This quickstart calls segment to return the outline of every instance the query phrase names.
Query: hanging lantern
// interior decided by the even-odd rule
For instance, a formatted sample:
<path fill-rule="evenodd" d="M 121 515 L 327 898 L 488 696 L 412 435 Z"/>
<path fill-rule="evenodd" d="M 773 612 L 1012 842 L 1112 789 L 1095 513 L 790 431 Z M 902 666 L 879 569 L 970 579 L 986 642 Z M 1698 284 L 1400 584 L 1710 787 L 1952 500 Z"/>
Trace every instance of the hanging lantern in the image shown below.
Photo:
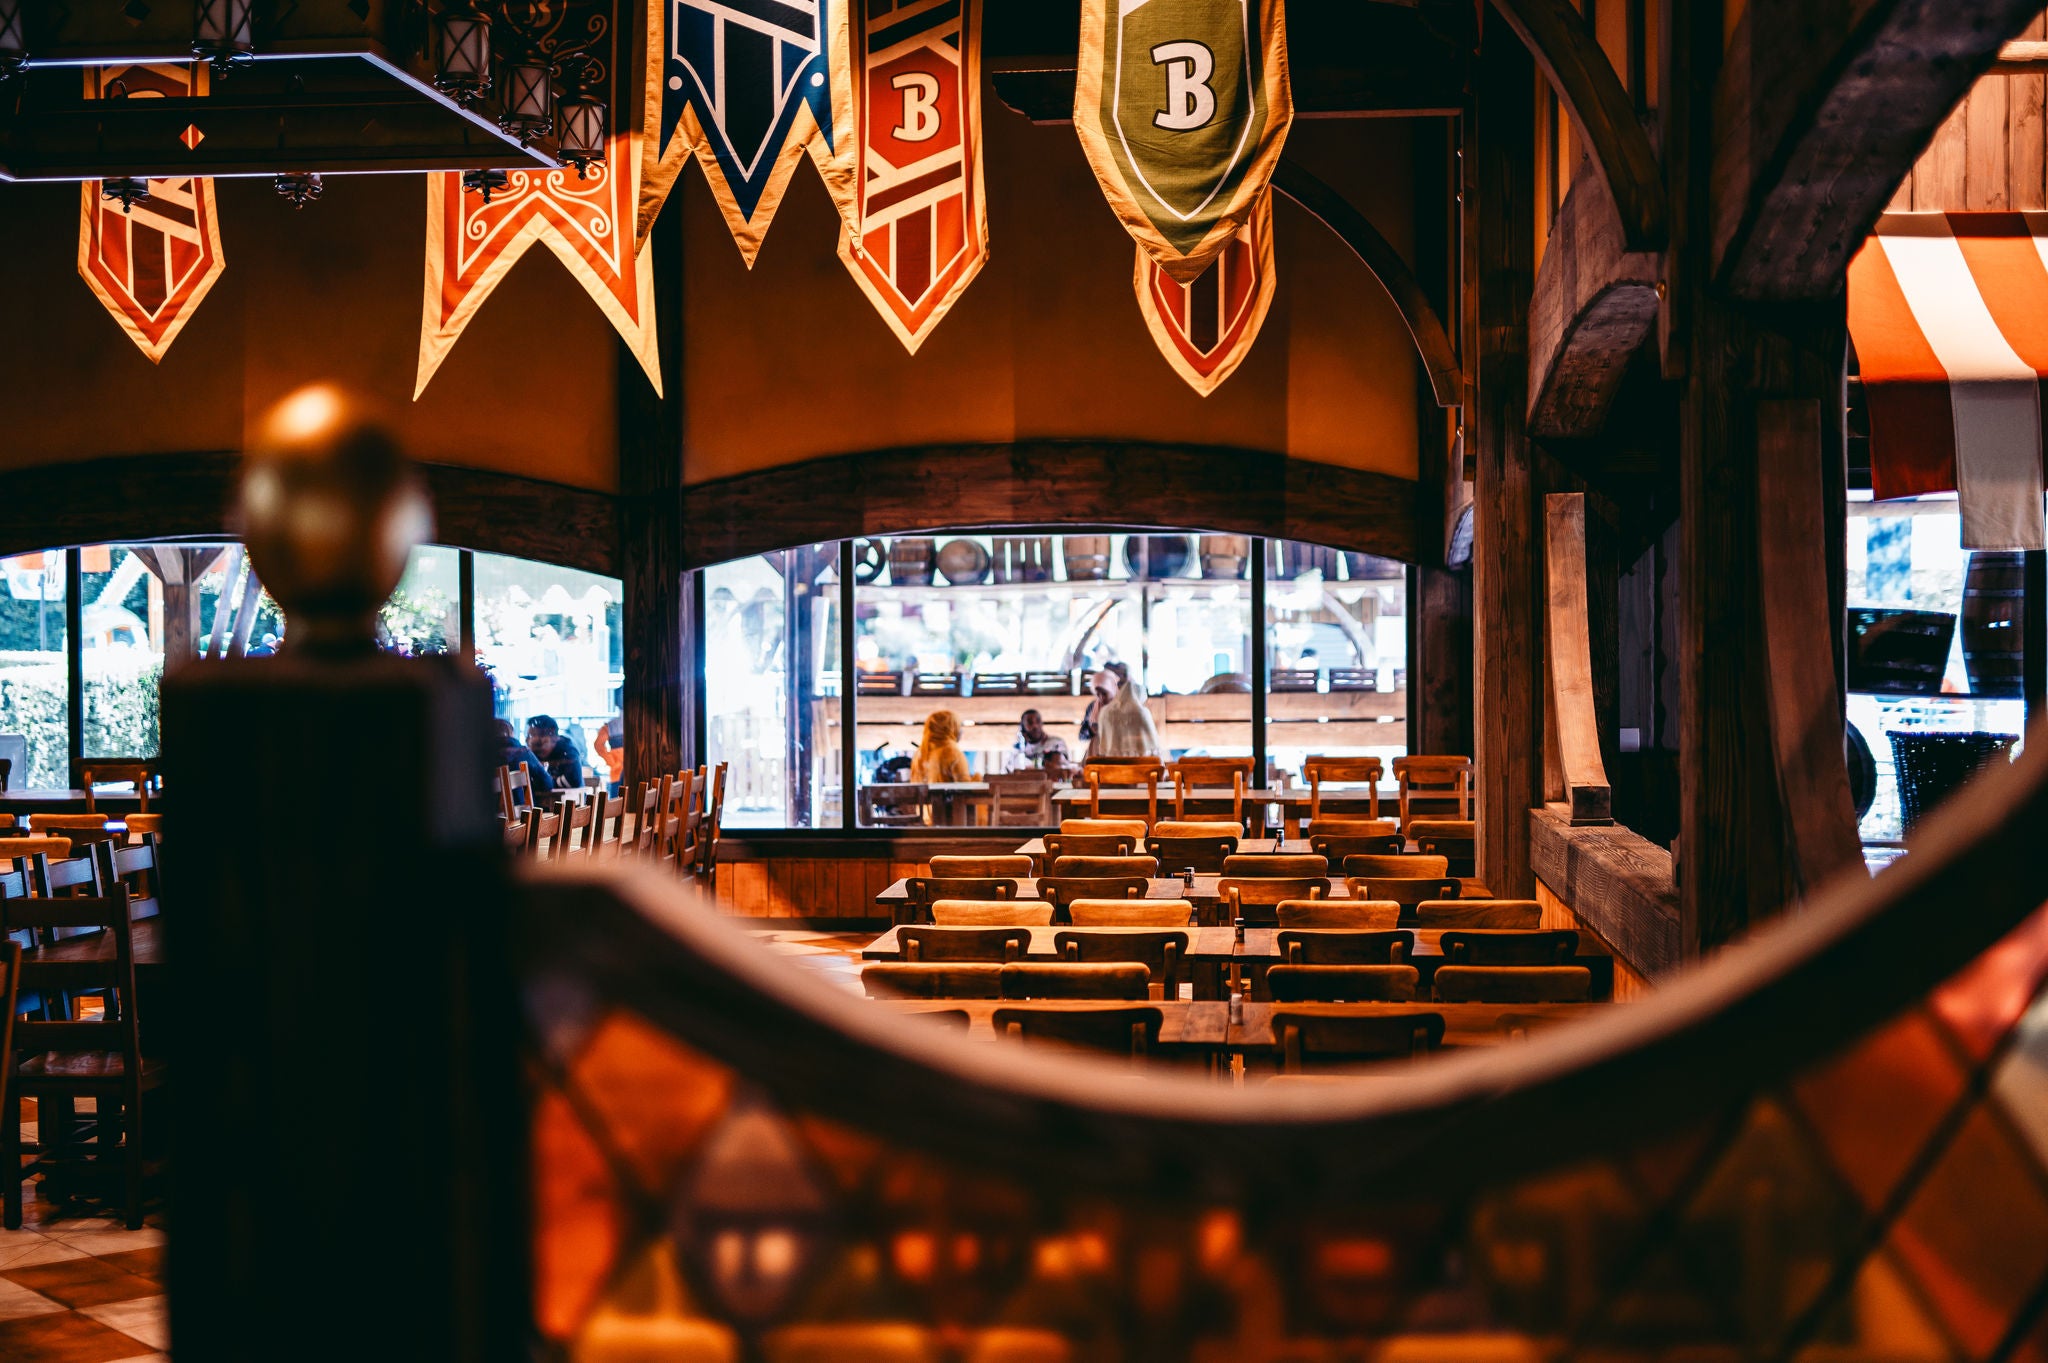
<path fill-rule="evenodd" d="M 191 46 L 195 55 L 210 61 L 216 77 L 224 78 L 236 67 L 254 61 L 253 22 L 255 0 L 196 0 L 194 35 Z"/>
<path fill-rule="evenodd" d="M 494 194 L 506 188 L 510 179 L 505 171 L 498 169 L 483 169 L 464 172 L 461 183 L 465 191 L 480 194 L 486 206 L 490 203 Z"/>
<path fill-rule="evenodd" d="M 0 0 L 0 81 L 23 70 L 28 66 L 29 58 L 24 10 L 26 0 Z"/>
<path fill-rule="evenodd" d="M 553 130 L 552 83 L 550 68 L 539 59 L 530 58 L 507 65 L 505 74 L 504 112 L 500 120 L 500 128 L 526 146 Z"/>
<path fill-rule="evenodd" d="M 123 213 L 129 213 L 136 203 L 146 201 L 150 198 L 149 184 L 146 179 L 131 176 L 102 180 L 101 191 L 105 199 L 120 203 Z"/>
<path fill-rule="evenodd" d="M 464 106 L 474 103 L 491 89 L 491 21 L 465 0 L 449 0 L 436 18 L 440 46 L 435 84 L 436 88 Z"/>
<path fill-rule="evenodd" d="M 319 173 L 301 172 L 287 172 L 276 175 L 273 182 L 275 190 L 296 209 L 300 210 L 319 198 L 324 188 L 322 177 Z"/>
<path fill-rule="evenodd" d="M 559 156 L 565 162 L 575 166 L 579 179 L 587 178 L 589 166 L 605 162 L 608 127 L 608 108 L 605 102 L 578 89 L 567 96 L 560 105 L 557 131 Z"/>

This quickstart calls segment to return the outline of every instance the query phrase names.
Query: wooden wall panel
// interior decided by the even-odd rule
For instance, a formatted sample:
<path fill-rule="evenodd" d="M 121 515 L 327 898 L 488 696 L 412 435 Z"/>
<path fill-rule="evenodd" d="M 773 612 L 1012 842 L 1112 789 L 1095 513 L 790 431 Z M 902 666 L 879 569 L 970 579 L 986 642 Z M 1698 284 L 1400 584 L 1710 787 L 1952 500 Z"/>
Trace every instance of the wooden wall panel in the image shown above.
<path fill-rule="evenodd" d="M 1580 932 L 1582 940 L 1606 949 L 1614 959 L 1612 1001 L 1618 1003 L 1631 1001 L 1646 996 L 1654 988 L 1649 979 L 1638 971 L 1603 937 L 1586 923 L 1540 879 L 1536 885 L 1535 896 L 1541 908 L 1540 926 L 1546 929 L 1563 929 Z"/>
<path fill-rule="evenodd" d="M 1963 102 L 1948 116 L 1888 206 L 1894 212 L 2024 211 L 2048 208 L 2048 73 L 2015 75 L 1993 74 L 1980 78 Z M 2029 37 L 2041 38 L 2045 22 L 2037 17 Z"/>

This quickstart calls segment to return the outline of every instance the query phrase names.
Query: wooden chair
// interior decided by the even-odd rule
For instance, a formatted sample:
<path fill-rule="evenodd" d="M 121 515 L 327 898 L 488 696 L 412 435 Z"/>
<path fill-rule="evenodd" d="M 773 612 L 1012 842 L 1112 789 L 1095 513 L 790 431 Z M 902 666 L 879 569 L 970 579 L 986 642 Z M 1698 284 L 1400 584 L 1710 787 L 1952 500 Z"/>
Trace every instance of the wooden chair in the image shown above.
<path fill-rule="evenodd" d="M 127 832 L 109 829 L 109 815 L 99 813 L 38 813 L 28 816 L 31 834 L 69 838 L 75 849 L 103 842 L 125 841 Z"/>
<path fill-rule="evenodd" d="M 1394 928 L 1399 922 L 1403 907 L 1397 902 L 1368 900 L 1354 897 L 1342 900 L 1286 900 L 1275 906 L 1276 925 L 1283 929 L 1380 931 Z"/>
<path fill-rule="evenodd" d="M 1043 841 L 1048 865 L 1064 857 L 1126 857 L 1132 855 L 1144 839 L 1121 834 L 1070 834 L 1062 832 L 1045 835 Z"/>
<path fill-rule="evenodd" d="M 962 901 L 1011 901 L 1018 897 L 1018 880 L 1013 877 L 929 877 L 908 877 L 905 888 L 906 894 L 903 910 L 907 915 L 901 922 L 915 922 L 929 914 L 932 905 L 941 900 Z"/>
<path fill-rule="evenodd" d="M 1283 1072 L 1294 1073 L 1315 1065 L 1340 1065 L 1405 1058 L 1436 1049 L 1441 1043 L 1446 1024 L 1441 1014 L 1343 1015 L 1297 1012 L 1276 1008 L 1270 1021 L 1280 1049 Z"/>
<path fill-rule="evenodd" d="M 1050 861 L 1050 873 L 1056 877 L 1141 877 L 1149 879 L 1158 874 L 1158 863 L 1150 856 L 1129 855 L 1125 856 L 1071 856 L 1055 858 Z"/>
<path fill-rule="evenodd" d="M 130 814 L 123 821 L 130 842 L 144 836 L 161 836 L 163 817 L 161 813 L 140 814 Z"/>
<path fill-rule="evenodd" d="M 564 811 L 559 808 L 555 810 L 531 810 L 524 822 L 526 833 L 525 854 L 536 859 L 549 859 L 564 826 Z"/>
<path fill-rule="evenodd" d="M 872 998 L 960 998 L 999 999 L 1001 965 L 984 963 L 878 963 L 866 966 L 862 972 L 863 989 Z"/>
<path fill-rule="evenodd" d="M 634 827 L 633 854 L 646 860 L 657 860 L 666 855 L 667 811 L 673 777 L 663 776 L 639 787 Z"/>
<path fill-rule="evenodd" d="M 1199 874 L 1216 874 L 1222 871 L 1226 859 L 1234 855 L 1239 844 L 1238 838 L 1234 835 L 1217 837 L 1153 837 L 1146 839 L 1145 848 L 1159 866 L 1167 868 L 1168 873 L 1177 873 L 1184 868 L 1190 868 Z"/>
<path fill-rule="evenodd" d="M 1147 808 L 1144 822 L 1148 829 L 1158 818 L 1158 786 L 1165 773 L 1164 765 L 1152 759 L 1135 760 L 1097 760 L 1083 763 L 1082 778 L 1090 793 L 1089 817 L 1098 819 L 1102 817 L 1101 799 L 1103 787 L 1135 788 L 1141 785 L 1146 788 Z"/>
<path fill-rule="evenodd" d="M 595 840 L 596 803 L 564 804 L 558 814 L 558 828 L 549 848 L 549 860 L 565 863 L 578 855 L 586 858 L 591 855 Z M 603 796 L 601 791 L 596 799 L 602 800 Z"/>
<path fill-rule="evenodd" d="M 7 1062 L 10 1073 L 0 1117 L 0 1170 L 4 1170 L 4 1225 L 12 1230 L 22 1223 L 22 1182 L 31 1175 L 92 1156 L 121 1162 L 125 1222 L 130 1230 L 141 1228 L 143 1183 L 142 1094 L 162 1086 L 167 1074 L 162 1063 L 142 1055 L 127 896 L 118 889 L 112 896 L 89 898 L 34 898 L 0 900 L 0 929 L 72 929 L 105 932 L 115 947 L 102 971 L 83 981 L 72 966 L 71 991 L 101 993 L 107 1004 L 95 1020 L 17 1021 Z M 21 1140 L 21 1101 L 28 1096 L 38 1101 L 38 1142 L 32 1148 Z M 95 1114 L 82 1126 L 56 1119 L 53 1109 L 72 1107 L 83 1097 L 95 1100 Z M 22 984 L 38 985 L 35 966 L 23 967 Z"/>
<path fill-rule="evenodd" d="M 1541 926 L 1541 905 L 1535 900 L 1471 900 L 1446 898 L 1425 900 L 1414 907 L 1413 914 L 1416 927 L 1446 929 L 1480 928 L 1534 930 Z M 1383 885 L 1397 882 L 1379 882 Z"/>
<path fill-rule="evenodd" d="M 1284 927 L 1276 936 L 1276 946 L 1283 964 L 1324 966 L 1401 964 L 1412 955 L 1415 944 L 1414 932 L 1405 930 L 1338 931 L 1306 931 Z"/>
<path fill-rule="evenodd" d="M 885 783 L 859 786 L 859 824 L 865 827 L 889 827 L 922 826 L 926 821 L 929 802 L 929 786 L 924 783 Z"/>
<path fill-rule="evenodd" d="M 1034 870 L 1033 859 L 1025 854 L 1010 854 L 986 856 L 952 855 L 941 854 L 929 857 L 928 870 L 934 878 L 1022 878 L 1031 876 Z"/>
<path fill-rule="evenodd" d="M 521 811 L 534 804 L 530 772 L 524 767 L 501 766 L 493 780 L 494 792 L 498 797 L 501 817 L 508 823 L 520 821 Z"/>
<path fill-rule="evenodd" d="M 708 883 L 716 880 L 717 854 L 722 835 L 723 809 L 729 764 L 721 761 L 713 770 L 704 806 L 704 819 L 699 840 L 697 873 Z"/>
<path fill-rule="evenodd" d="M 1476 823 L 1471 820 L 1418 819 L 1411 821 L 1408 832 L 1422 853 L 1444 856 L 1451 866 L 1450 875 L 1473 875 L 1476 858 Z"/>
<path fill-rule="evenodd" d="M 1402 855 L 1406 841 L 1397 833 L 1370 836 L 1318 833 L 1309 838 L 1311 851 L 1335 864 L 1346 865 L 1348 858 L 1355 856 L 1373 856 L 1392 857 Z"/>
<path fill-rule="evenodd" d="M 0 860 L 16 862 L 41 856 L 60 861 L 71 857 L 72 839 L 58 836 L 30 836 L 0 839 Z"/>
<path fill-rule="evenodd" d="M 1150 835 L 1165 838 L 1191 838 L 1239 837 L 1243 831 L 1242 821 L 1234 821 L 1225 816 L 1195 814 L 1183 819 L 1160 820 L 1150 829 Z"/>
<path fill-rule="evenodd" d="M 1327 893 L 1327 882 L 1319 877 L 1242 878 L 1226 876 L 1219 881 L 1219 895 L 1224 923 L 1240 922 L 1247 927 L 1277 927 L 1277 906 L 1284 901 L 1322 899 Z"/>
<path fill-rule="evenodd" d="M 1379 784 L 1384 775 L 1384 764 L 1379 757 L 1354 757 L 1310 756 L 1304 760 L 1303 775 L 1310 788 L 1309 822 L 1312 829 L 1322 830 L 1323 783 L 1366 783 L 1369 787 L 1368 818 L 1379 818 Z"/>
<path fill-rule="evenodd" d="M 1135 963 L 1144 965 L 1150 973 L 1150 982 L 1164 1000 L 1178 999 L 1182 970 L 1192 941 L 1187 931 L 1133 932 L 1094 932 L 1083 930 L 1066 930 L 1055 933 L 1054 946 L 1062 961 L 1070 963 Z"/>
<path fill-rule="evenodd" d="M 1175 820 L 1188 819 L 1188 806 L 1197 788 L 1224 786 L 1231 788 L 1231 817 L 1233 823 L 1242 824 L 1245 799 L 1253 765 L 1252 758 L 1187 757 L 1174 762 L 1169 769 L 1173 779 Z"/>
<path fill-rule="evenodd" d="M 131 847 L 107 843 L 100 844 L 92 848 L 95 892 L 102 897 L 111 895 L 116 885 L 120 885 L 127 895 L 132 922 L 157 916 L 160 912 L 161 887 L 157 845 L 152 835 L 140 845 Z"/>
<path fill-rule="evenodd" d="M 1063 963 L 1012 963 L 1001 966 L 1001 998 L 1012 999 L 1146 1000 L 1149 996 L 1150 973 L 1146 965 L 1130 963 L 1067 964 Z"/>
<path fill-rule="evenodd" d="M 945 926 L 905 926 L 898 929 L 898 939 L 902 946 L 903 960 L 910 962 L 984 962 L 1003 963 L 1022 959 L 1029 953 L 1030 933 L 1029 928 L 1013 927 L 972 928 Z"/>
<path fill-rule="evenodd" d="M 1220 873 L 1229 877 L 1291 878 L 1328 877 L 1329 866 L 1326 858 L 1311 854 L 1236 854 L 1226 859 Z"/>
<path fill-rule="evenodd" d="M 29 875 L 34 894 L 42 898 L 75 896 L 98 897 L 102 894 L 98 867 L 91 856 L 83 855 L 67 858 L 55 858 L 45 855 L 37 855 L 29 860 Z"/>
<path fill-rule="evenodd" d="M 1318 833 L 1336 837 L 1379 838 L 1401 836 L 1398 820 L 1383 818 L 1353 818 L 1339 815 L 1313 820 L 1305 834 L 1313 839 Z"/>
<path fill-rule="evenodd" d="M 1141 843 L 1148 833 L 1148 826 L 1145 821 L 1135 819 L 1091 818 L 1061 820 L 1059 833 L 1084 835 L 1117 834 L 1128 835 L 1134 845 Z"/>
<path fill-rule="evenodd" d="M 1083 877 L 1045 876 L 1037 880 L 1039 897 L 1056 908 L 1067 907 L 1084 899 L 1099 901 L 1130 900 L 1144 901 L 1149 889 L 1149 878 L 1141 876 Z"/>
<path fill-rule="evenodd" d="M 1076 927 L 1179 927 L 1189 924 L 1195 907 L 1186 900 L 1158 900 L 1139 898 L 1076 898 L 1065 904 L 1066 919 Z"/>
<path fill-rule="evenodd" d="M 1414 1002 L 1420 975 L 1413 966 L 1389 964 L 1355 965 L 1282 965 L 1275 965 L 1266 971 L 1265 989 L 1274 1002 Z"/>
<path fill-rule="evenodd" d="M 1459 882 L 1453 879 L 1396 878 L 1346 876 L 1347 893 L 1354 899 L 1391 901 L 1401 905 L 1404 913 L 1411 913 L 1422 902 L 1458 899 L 1462 888 Z"/>
<path fill-rule="evenodd" d="M 1438 856 L 1369 854 L 1350 854 L 1341 863 L 1347 876 L 1374 879 L 1442 879 L 1450 876 L 1447 859 Z"/>
<path fill-rule="evenodd" d="M 991 774 L 986 778 L 990 791 L 990 826 L 1041 828 L 1053 825 L 1052 795 L 1056 785 L 1048 773 L 1034 770 L 1003 774 Z"/>
<path fill-rule="evenodd" d="M 669 788 L 669 801 L 666 811 L 666 850 L 675 870 L 680 874 L 693 874 L 697 870 L 703 826 L 703 814 L 698 802 L 699 793 L 708 785 L 703 770 L 677 772 Z"/>
<path fill-rule="evenodd" d="M 595 810 L 588 838 L 588 852 L 592 859 L 616 858 L 628 851 L 631 798 L 628 792 L 614 798 L 600 791 L 595 802 Z"/>
<path fill-rule="evenodd" d="M 1436 969 L 1432 986 L 1438 1002 L 1523 1003 L 1584 1003 L 1591 997 L 1591 971 L 1582 966 L 1473 966 L 1444 964 Z"/>
<path fill-rule="evenodd" d="M 999 1037 L 1013 1037 L 1028 1043 L 1042 1043 L 1140 1057 L 1156 1047 L 1164 1016 L 1160 1008 L 1140 1006 L 1078 1010 L 1002 1007 L 993 1011 L 992 1024 Z"/>
<path fill-rule="evenodd" d="M 507 853 L 517 856 L 525 850 L 528 833 L 526 820 L 507 822 L 501 819 L 499 823 L 504 848 Z"/>
<path fill-rule="evenodd" d="M 156 761 L 95 760 L 83 765 L 80 773 L 88 812 L 97 812 L 95 785 L 99 783 L 112 784 L 128 783 L 135 787 L 140 812 L 148 812 L 151 794 L 161 795 L 161 776 Z"/>
<path fill-rule="evenodd" d="M 1437 755 L 1410 755 L 1393 759 L 1393 772 L 1399 784 L 1399 816 L 1404 833 L 1410 826 L 1413 800 L 1454 802 L 1457 820 L 1473 820 L 1473 763 L 1469 756 Z"/>
<path fill-rule="evenodd" d="M 1444 931 L 1439 946 L 1446 964 L 1485 966 L 1542 966 L 1571 964 L 1576 956 L 1579 943 L 1579 932 L 1561 929 L 1528 931 L 1508 930 L 1463 929 Z M 1460 900 L 1460 905 L 1482 902 Z"/>
<path fill-rule="evenodd" d="M 1051 904 L 1040 901 L 984 901 L 949 899 L 934 902 L 928 911 L 934 925 L 956 927 L 1014 927 L 1051 926 L 1054 909 Z"/>

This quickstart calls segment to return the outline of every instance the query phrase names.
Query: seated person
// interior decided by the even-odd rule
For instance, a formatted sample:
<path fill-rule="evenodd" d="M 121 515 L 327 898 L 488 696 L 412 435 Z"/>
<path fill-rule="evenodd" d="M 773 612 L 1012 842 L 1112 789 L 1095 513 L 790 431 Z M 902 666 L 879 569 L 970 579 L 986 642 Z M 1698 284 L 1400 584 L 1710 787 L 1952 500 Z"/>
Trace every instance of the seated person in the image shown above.
<path fill-rule="evenodd" d="M 1019 736 L 1012 748 L 1008 770 L 1017 771 L 1041 768 L 1056 776 L 1072 763 L 1071 754 L 1063 739 L 1050 734 L 1045 727 L 1039 709 L 1026 709 L 1020 718 Z"/>
<path fill-rule="evenodd" d="M 530 780 L 534 801 L 540 802 L 542 793 L 551 787 L 551 779 L 546 768 L 531 750 L 516 738 L 511 720 L 501 718 L 496 721 L 501 751 L 500 762 L 502 766 L 526 771 Z"/>
<path fill-rule="evenodd" d="M 968 782 L 974 780 L 964 753 L 958 741 L 962 730 L 958 717 L 947 709 L 931 712 L 924 724 L 922 742 L 911 764 L 910 776 L 911 782 L 926 783 Z"/>
<path fill-rule="evenodd" d="M 530 717 L 527 728 L 527 744 L 545 767 L 549 779 L 542 788 L 567 789 L 580 788 L 583 782 L 582 759 L 573 742 L 561 732 L 557 721 L 547 714 Z"/>

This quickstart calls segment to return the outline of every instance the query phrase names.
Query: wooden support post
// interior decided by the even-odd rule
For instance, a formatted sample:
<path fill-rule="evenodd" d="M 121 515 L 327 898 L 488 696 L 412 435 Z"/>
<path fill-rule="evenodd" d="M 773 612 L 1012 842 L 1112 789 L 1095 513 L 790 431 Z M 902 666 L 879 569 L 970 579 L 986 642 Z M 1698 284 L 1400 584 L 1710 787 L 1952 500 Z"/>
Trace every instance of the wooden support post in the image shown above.
<path fill-rule="evenodd" d="M 1601 725 L 1595 701 L 1588 601 L 1587 546 L 1585 497 L 1577 493 L 1550 493 L 1546 497 L 1547 640 L 1552 723 L 1557 741 L 1556 760 L 1562 780 L 1563 797 L 1573 826 L 1612 824 L 1612 794 L 1601 752 Z"/>
<path fill-rule="evenodd" d="M 679 771 L 698 755 L 686 752 L 686 736 L 693 731 L 684 711 L 688 616 L 682 556 L 683 385 L 681 195 L 673 195 L 653 228 L 654 303 L 664 395 L 656 395 L 623 342 L 618 347 L 617 369 L 623 658 L 622 704 L 628 784 Z"/>
<path fill-rule="evenodd" d="M 1496 28 L 1486 36 L 1474 75 L 1474 108 L 1464 135 L 1462 186 L 1467 256 L 1463 282 L 1467 371 L 1473 390 L 1467 409 L 1467 454 L 1474 462 L 1473 582 L 1474 738 L 1479 829 L 1478 872 L 1498 894 L 1518 897 L 1533 894 L 1527 812 L 1542 802 L 1539 606 L 1543 579 L 1536 541 L 1537 503 L 1527 431 L 1527 312 L 1533 285 L 1533 162 L 1534 70 L 1527 53 L 1511 33 Z"/>

